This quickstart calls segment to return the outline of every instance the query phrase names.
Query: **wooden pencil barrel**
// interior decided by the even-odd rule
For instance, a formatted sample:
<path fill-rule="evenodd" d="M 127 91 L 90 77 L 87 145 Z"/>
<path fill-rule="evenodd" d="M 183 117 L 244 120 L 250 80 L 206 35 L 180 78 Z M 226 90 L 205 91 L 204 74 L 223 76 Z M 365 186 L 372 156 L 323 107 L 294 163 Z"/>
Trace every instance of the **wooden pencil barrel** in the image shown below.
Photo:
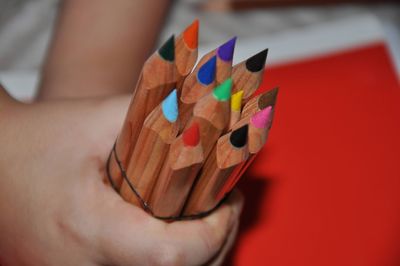
<path fill-rule="evenodd" d="M 242 100 L 244 105 L 247 102 L 259 86 L 261 83 L 264 72 L 263 70 L 256 72 L 252 72 L 247 70 L 244 62 L 234 66 L 232 70 L 233 88 L 233 93 L 237 92 L 242 89 L 244 92 Z"/>
<path fill-rule="evenodd" d="M 134 152 L 130 160 L 127 170 L 127 176 L 134 187 L 144 201 L 148 201 L 160 170 L 168 152 L 169 145 L 159 138 L 158 134 L 151 130 L 152 129 L 143 128 L 141 136 L 139 138 Z M 125 182 L 123 182 L 120 193 L 125 200 L 139 206 L 141 206 L 140 202 L 132 191 L 129 185 Z M 150 150 L 149 147 L 153 147 Z"/>
<path fill-rule="evenodd" d="M 219 169 L 217 165 L 216 154 L 214 149 L 210 156 L 207 160 L 202 170 L 195 188 L 192 192 L 188 201 L 185 207 L 184 215 L 197 215 L 210 210 L 216 206 L 219 202 L 221 200 L 218 196 L 228 180 L 235 167 L 231 167 L 223 169 Z"/>
<path fill-rule="evenodd" d="M 152 209 L 155 216 L 168 217 L 179 216 L 189 193 L 191 187 L 202 165 L 199 163 L 181 169 L 175 170 L 169 167 L 170 166 L 165 167 L 161 170 L 160 177 L 156 184 L 151 197 L 150 206 Z"/>
<path fill-rule="evenodd" d="M 158 54 L 154 54 L 146 61 L 138 82 L 137 87 L 134 93 L 123 125 L 120 133 L 117 139 L 115 149 L 118 157 L 123 167 L 127 169 L 127 165 L 134 149 L 144 121 L 147 116 L 168 94 L 175 85 L 176 83 L 176 74 L 174 62 L 170 62 L 163 60 Z M 123 179 L 119 168 L 114 156 L 112 156 L 110 163 L 110 174 L 117 188 L 121 186 Z"/>

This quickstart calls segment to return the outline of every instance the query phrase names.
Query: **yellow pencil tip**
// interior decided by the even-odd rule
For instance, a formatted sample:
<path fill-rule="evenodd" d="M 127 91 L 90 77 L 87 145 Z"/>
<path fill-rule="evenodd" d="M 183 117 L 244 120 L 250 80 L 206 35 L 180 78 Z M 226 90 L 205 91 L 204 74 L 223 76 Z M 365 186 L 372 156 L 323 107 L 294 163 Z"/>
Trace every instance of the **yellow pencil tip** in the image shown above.
<path fill-rule="evenodd" d="M 231 96 L 231 110 L 236 111 L 240 111 L 241 109 L 243 93 L 244 93 L 242 89 Z"/>

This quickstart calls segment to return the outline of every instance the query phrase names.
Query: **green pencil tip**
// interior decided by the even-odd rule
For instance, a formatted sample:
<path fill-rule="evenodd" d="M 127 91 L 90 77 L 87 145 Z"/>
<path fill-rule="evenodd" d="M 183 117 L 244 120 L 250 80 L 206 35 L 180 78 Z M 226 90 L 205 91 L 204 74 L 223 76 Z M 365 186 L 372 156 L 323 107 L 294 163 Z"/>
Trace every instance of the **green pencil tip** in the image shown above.
<path fill-rule="evenodd" d="M 232 80 L 233 79 L 229 78 L 228 79 L 218 86 L 213 90 L 213 95 L 217 100 L 222 101 L 226 101 L 230 99 L 231 93 L 232 84 Z"/>
<path fill-rule="evenodd" d="M 174 61 L 175 57 L 175 50 L 174 46 L 175 42 L 174 39 L 174 35 L 172 35 L 161 47 L 158 51 L 160 55 L 164 60 L 171 61 L 171 62 Z"/>

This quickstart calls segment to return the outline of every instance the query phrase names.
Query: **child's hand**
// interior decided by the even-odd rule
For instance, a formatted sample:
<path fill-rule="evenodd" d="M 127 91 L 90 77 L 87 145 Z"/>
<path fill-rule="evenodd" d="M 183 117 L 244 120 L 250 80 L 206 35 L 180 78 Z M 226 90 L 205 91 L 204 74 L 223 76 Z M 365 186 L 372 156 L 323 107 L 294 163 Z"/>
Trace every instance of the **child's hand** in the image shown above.
<path fill-rule="evenodd" d="M 0 145 L 1 149 L 0 162 L 0 265 L 16 265 L 197 265 L 205 263 L 217 253 L 225 242 L 226 249 L 232 244 L 242 203 L 241 196 L 234 195 L 224 206 L 210 216 L 200 220 L 168 223 L 152 218 L 142 210 L 123 201 L 111 188 L 102 182 L 107 157 L 120 128 L 130 97 L 121 97 L 107 100 L 58 101 L 28 105 L 6 103 L 0 110 Z M 220 262 L 220 257 L 213 260 Z M 229 241 L 225 241 L 230 233 Z"/>

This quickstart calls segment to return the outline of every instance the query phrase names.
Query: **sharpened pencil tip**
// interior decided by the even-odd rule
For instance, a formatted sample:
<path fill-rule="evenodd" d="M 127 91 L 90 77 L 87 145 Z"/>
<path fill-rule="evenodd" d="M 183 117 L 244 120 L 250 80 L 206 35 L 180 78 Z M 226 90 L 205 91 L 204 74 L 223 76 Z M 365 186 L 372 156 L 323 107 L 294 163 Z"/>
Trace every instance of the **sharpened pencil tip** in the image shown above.
<path fill-rule="evenodd" d="M 199 68 L 197 75 L 198 81 L 202 84 L 207 86 L 208 85 L 212 83 L 215 79 L 216 69 L 216 56 L 214 56 L 208 60 L 205 64 Z"/>
<path fill-rule="evenodd" d="M 214 89 L 213 92 L 214 97 L 219 101 L 228 101 L 231 95 L 232 84 L 232 80 L 233 79 L 229 78 L 228 79 Z"/>
<path fill-rule="evenodd" d="M 232 145 L 238 148 L 240 148 L 246 145 L 247 141 L 248 130 L 248 126 L 247 124 L 237 129 L 231 133 L 230 137 L 230 141 Z"/>
<path fill-rule="evenodd" d="M 269 127 L 270 123 L 271 123 L 272 107 L 273 106 L 269 106 L 264 109 L 256 113 L 251 117 L 250 122 L 253 126 L 260 129 Z"/>
<path fill-rule="evenodd" d="M 268 48 L 260 52 L 246 60 L 246 67 L 249 71 L 253 72 L 257 72 L 263 69 L 265 65 L 266 60 L 268 53 Z"/>
<path fill-rule="evenodd" d="M 199 125 L 197 122 L 193 122 L 191 126 L 183 132 L 182 138 L 185 146 L 193 146 L 191 147 L 197 146 L 200 141 L 200 136 Z"/>
<path fill-rule="evenodd" d="M 244 92 L 245 91 L 241 90 L 232 95 L 231 100 L 231 110 L 235 111 L 237 112 L 241 110 L 242 99 Z"/>
<path fill-rule="evenodd" d="M 175 47 L 174 35 L 172 35 L 159 49 L 158 51 L 161 57 L 165 60 L 173 62 L 175 59 L 175 50 L 174 45 Z"/>
<path fill-rule="evenodd" d="M 262 95 L 259 100 L 258 106 L 260 110 L 261 110 L 269 106 L 275 106 L 276 101 L 279 90 L 279 87 L 275 87 L 275 88 Z"/>
<path fill-rule="evenodd" d="M 191 49 L 196 49 L 198 46 L 198 40 L 199 24 L 199 20 L 197 19 L 193 21 L 191 25 L 188 26 L 185 30 L 183 34 L 183 38 L 186 45 Z"/>
<path fill-rule="evenodd" d="M 221 60 L 226 61 L 231 61 L 233 57 L 235 45 L 237 37 L 236 36 L 234 37 L 219 47 L 217 51 L 218 56 Z"/>
<path fill-rule="evenodd" d="M 178 117 L 178 107 L 177 92 L 175 88 L 163 101 L 162 104 L 162 111 L 164 116 L 168 121 L 172 123 L 176 121 Z"/>

